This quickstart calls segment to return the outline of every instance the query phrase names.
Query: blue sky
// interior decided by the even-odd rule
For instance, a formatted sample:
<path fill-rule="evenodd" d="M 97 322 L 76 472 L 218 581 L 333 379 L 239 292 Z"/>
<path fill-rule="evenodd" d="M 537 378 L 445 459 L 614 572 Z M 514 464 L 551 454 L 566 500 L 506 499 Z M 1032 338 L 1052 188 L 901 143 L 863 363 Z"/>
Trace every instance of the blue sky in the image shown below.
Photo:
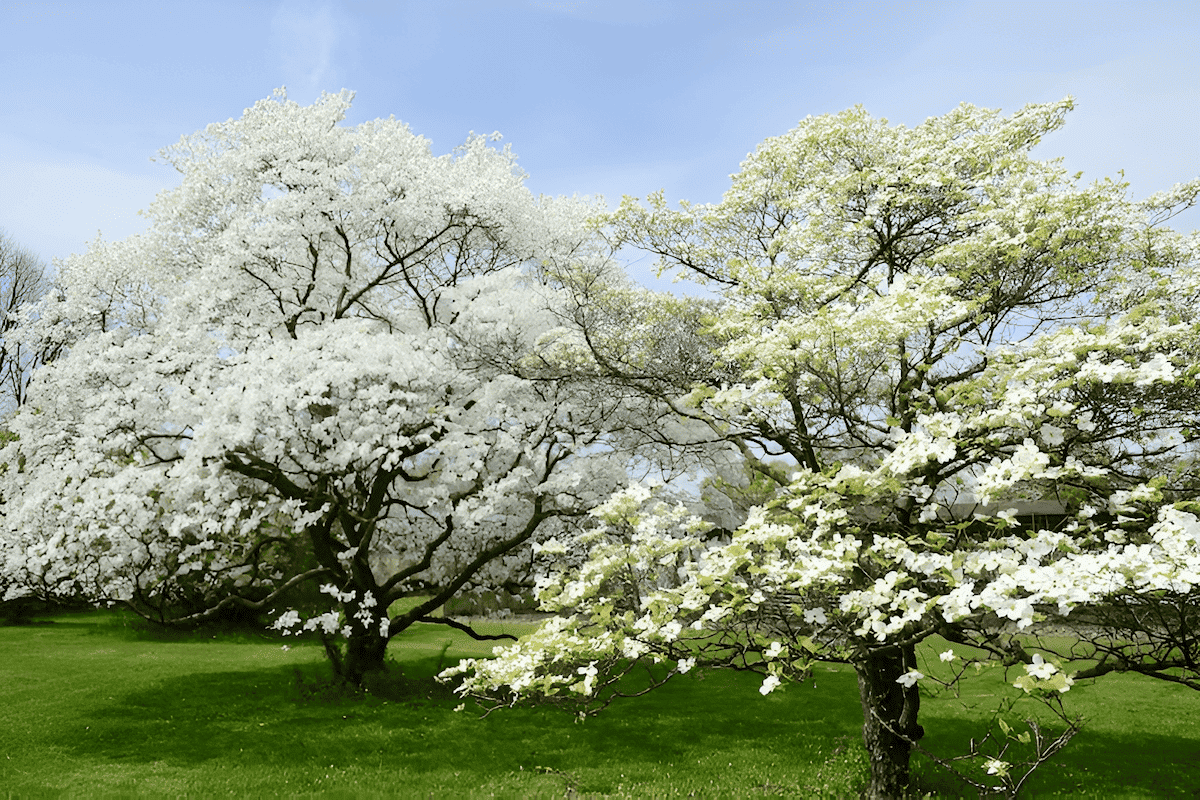
<path fill-rule="evenodd" d="M 0 81 L 0 226 L 48 261 L 83 249 L 98 230 L 113 240 L 145 228 L 137 212 L 177 180 L 170 167 L 149 160 L 159 149 L 211 122 L 229 119 L 282 85 L 300 103 L 345 87 L 358 92 L 348 123 L 394 114 L 446 153 L 472 132 L 501 132 L 517 154 L 535 193 L 603 195 L 611 202 L 663 188 L 670 200 L 717 201 L 740 162 L 763 138 L 783 133 L 805 117 L 863 104 L 871 114 L 910 126 L 963 102 L 1008 110 L 1073 94 L 1079 103 L 1064 129 L 1045 139 L 1038 152 L 1094 179 L 1123 170 L 1137 197 L 1200 175 L 1200 2 L 756 2 L 533 0 L 506 2 L 58 2 L 0 1 Z M 1179 226 L 1200 229 L 1200 215 L 1190 211 Z"/>

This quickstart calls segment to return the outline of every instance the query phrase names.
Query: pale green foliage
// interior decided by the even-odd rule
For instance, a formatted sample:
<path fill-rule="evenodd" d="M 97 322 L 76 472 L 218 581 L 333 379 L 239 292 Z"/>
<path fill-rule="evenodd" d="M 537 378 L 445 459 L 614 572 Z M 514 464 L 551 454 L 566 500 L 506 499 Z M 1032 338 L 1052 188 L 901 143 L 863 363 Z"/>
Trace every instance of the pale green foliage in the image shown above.
<path fill-rule="evenodd" d="M 675 386 L 675 410 L 736 447 L 775 491 L 726 542 L 700 548 L 652 500 L 604 529 L 621 545 L 604 544 L 579 571 L 557 576 L 542 592 L 564 616 L 492 661 L 464 664 L 461 692 L 515 700 L 570 687 L 599 707 L 620 690 L 602 677 L 635 656 L 732 665 L 760 670 L 765 694 L 818 658 L 853 662 L 862 680 L 869 745 L 888 740 L 905 761 L 917 728 L 915 643 L 935 633 L 1012 658 L 1027 658 L 1010 635 L 1048 616 L 1110 601 L 1115 594 L 1189 596 L 1200 578 L 1199 522 L 1191 509 L 1172 505 L 1196 495 L 1197 327 L 1189 310 L 1158 313 L 1165 285 L 1197 286 L 1196 239 L 1158 232 L 1157 223 L 1200 195 L 1200 181 L 1137 204 L 1113 181 L 1081 186 L 1054 161 L 1036 161 L 1028 151 L 1061 123 L 1071 102 L 1029 106 L 1010 117 L 966 105 L 911 129 L 870 118 L 862 109 L 806 120 L 788 134 L 768 140 L 749 156 L 720 204 L 668 208 L 660 193 L 643 206 L 629 197 L 608 220 L 613 240 L 658 254 L 661 267 L 702 281 L 720 295 L 701 329 L 710 348 L 708 380 Z M 1044 526 L 1019 510 L 1028 501 L 1058 502 L 1062 521 Z M 620 381 L 646 383 L 633 356 L 621 354 L 609 362 Z M 880 771 L 875 791 L 895 791 L 898 772 Z M 884 673 L 897 675 L 892 695 L 876 684 Z M 578 671 L 586 662 L 600 675 L 581 684 Z M 1141 302 L 1129 293 L 1134 285 L 1147 288 Z"/>

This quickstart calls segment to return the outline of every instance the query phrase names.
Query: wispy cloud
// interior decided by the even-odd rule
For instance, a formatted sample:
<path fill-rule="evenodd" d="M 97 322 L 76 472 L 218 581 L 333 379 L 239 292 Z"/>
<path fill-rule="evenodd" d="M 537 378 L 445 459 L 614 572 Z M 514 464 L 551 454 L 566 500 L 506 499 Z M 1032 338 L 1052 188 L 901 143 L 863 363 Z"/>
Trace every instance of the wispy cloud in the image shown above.
<path fill-rule="evenodd" d="M 312 99 L 322 91 L 336 91 L 342 87 L 335 85 L 339 78 L 336 60 L 338 46 L 342 37 L 343 24 L 328 4 L 317 4 L 297 2 L 284 2 L 278 6 L 271 20 L 270 41 L 282 78 L 294 99 L 304 102 Z"/>

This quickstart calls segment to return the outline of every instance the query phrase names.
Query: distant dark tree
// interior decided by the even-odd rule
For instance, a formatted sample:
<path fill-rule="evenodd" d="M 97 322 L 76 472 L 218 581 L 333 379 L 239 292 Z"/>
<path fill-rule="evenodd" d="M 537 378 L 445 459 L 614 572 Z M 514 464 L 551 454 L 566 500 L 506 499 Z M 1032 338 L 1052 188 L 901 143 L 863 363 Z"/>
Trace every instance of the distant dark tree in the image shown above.
<path fill-rule="evenodd" d="M 24 402 L 31 370 L 39 363 L 47 359 L 47 354 L 38 348 L 17 342 L 9 335 L 18 324 L 22 306 L 40 299 L 51 287 L 47 266 L 43 260 L 4 231 L 0 229 L 0 411 L 10 411 Z"/>

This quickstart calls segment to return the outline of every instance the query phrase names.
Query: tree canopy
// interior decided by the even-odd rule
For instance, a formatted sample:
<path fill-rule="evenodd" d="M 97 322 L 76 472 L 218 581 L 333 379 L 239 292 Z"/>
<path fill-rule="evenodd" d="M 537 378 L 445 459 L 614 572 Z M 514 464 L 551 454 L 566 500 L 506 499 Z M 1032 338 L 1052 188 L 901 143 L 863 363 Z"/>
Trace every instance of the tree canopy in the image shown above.
<path fill-rule="evenodd" d="M 123 602 L 156 620 L 196 620 L 233 608 L 275 613 L 282 628 L 301 624 L 301 609 L 288 611 L 300 584 L 321 584 L 329 610 L 306 619 L 307 628 L 348 636 L 346 651 L 330 650 L 344 676 L 356 681 L 382 666 L 387 640 L 460 593 L 481 587 L 528 587 L 531 542 L 560 532 L 625 480 L 613 438 L 633 413 L 621 397 L 548 371 L 538 353 L 559 325 L 556 269 L 589 256 L 588 202 L 532 196 L 510 151 L 474 135 L 450 155 L 434 156 L 427 142 L 393 119 L 343 126 L 349 92 L 302 107 L 280 94 L 162 151 L 183 179 L 150 206 L 150 232 L 117 243 L 98 242 L 63 264 L 62 291 L 37 306 L 19 335 L 66 353 L 37 373 L 27 407 L 13 419 L 3 478 L 5 570 L 15 591 Z M 390 615 L 393 601 L 420 596 L 415 608 Z"/>
<path fill-rule="evenodd" d="M 635 486 L 599 507 L 590 558 L 577 569 L 558 569 L 541 587 L 542 606 L 560 615 L 495 659 L 464 662 L 462 692 L 506 703 L 532 697 L 601 707 L 627 691 L 621 681 L 636 658 L 673 664 L 666 678 L 705 663 L 761 671 L 763 694 L 806 674 L 816 659 L 850 662 L 858 672 L 874 796 L 895 796 L 907 782 L 909 751 L 920 740 L 918 644 L 934 634 L 1027 666 L 1018 688 L 1056 698 L 1072 684 L 1059 663 L 1025 651 L 1020 636 L 1042 622 L 1136 597 L 1153 604 L 1192 603 L 1200 570 L 1197 443 L 1197 241 L 1162 224 L 1200 196 L 1200 180 L 1136 202 L 1123 184 L 1107 180 L 1088 185 L 1030 152 L 1043 136 L 1062 125 L 1071 101 L 1028 106 L 1009 116 L 965 105 L 910 129 L 873 118 L 860 108 L 805 120 L 786 135 L 766 140 L 746 159 L 720 204 L 668 206 L 661 194 L 625 201 L 606 219 L 610 241 L 656 254 L 662 268 L 700 282 L 718 298 L 699 317 L 692 343 L 706 342 L 707 374 L 691 363 L 689 379 L 672 386 L 646 371 L 644 354 L 660 346 L 655 326 L 677 312 L 646 294 L 646 322 L 617 336 L 604 336 L 604 290 L 587 287 L 593 314 L 580 316 L 584 344 L 615 384 L 642 387 L 741 452 L 755 477 L 743 489 L 760 498 L 728 541 L 714 543 L 696 534 L 707 526 L 695 515 Z M 607 294 L 609 306 L 628 306 L 625 289 Z M 1007 777 L 1008 765 L 993 758 L 987 771 Z"/>

